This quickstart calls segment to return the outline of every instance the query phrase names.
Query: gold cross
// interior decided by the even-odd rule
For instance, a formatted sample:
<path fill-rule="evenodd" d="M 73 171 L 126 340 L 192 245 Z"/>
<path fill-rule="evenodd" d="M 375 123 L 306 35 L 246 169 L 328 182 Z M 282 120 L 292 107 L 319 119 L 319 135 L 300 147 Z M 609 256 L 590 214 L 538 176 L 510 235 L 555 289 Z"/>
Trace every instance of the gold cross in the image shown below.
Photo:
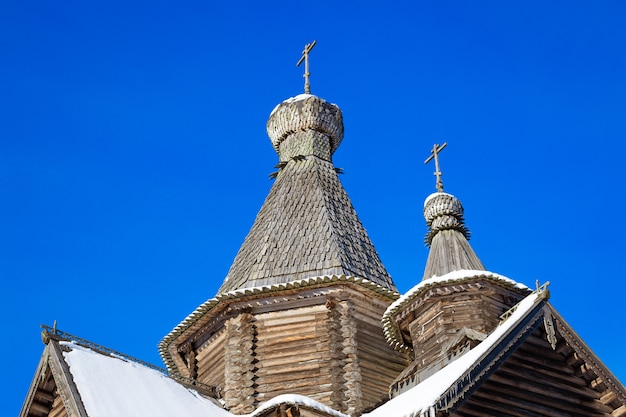
<path fill-rule="evenodd" d="M 424 163 L 426 164 L 434 158 L 435 162 L 435 170 L 434 174 L 437 178 L 436 187 L 439 192 L 443 192 L 442 172 L 440 171 L 438 155 L 447 145 L 447 141 L 441 145 L 435 144 L 431 151 L 431 155 L 426 159 Z"/>
<path fill-rule="evenodd" d="M 305 78 L 305 82 L 304 89 L 306 94 L 310 94 L 310 88 L 309 75 L 310 77 L 309 68 L 309 54 L 313 48 L 316 44 L 316 39 L 312 43 L 306 44 L 301 57 L 296 65 L 300 66 L 303 61 L 305 62 L 305 72 L 303 76 Z"/>

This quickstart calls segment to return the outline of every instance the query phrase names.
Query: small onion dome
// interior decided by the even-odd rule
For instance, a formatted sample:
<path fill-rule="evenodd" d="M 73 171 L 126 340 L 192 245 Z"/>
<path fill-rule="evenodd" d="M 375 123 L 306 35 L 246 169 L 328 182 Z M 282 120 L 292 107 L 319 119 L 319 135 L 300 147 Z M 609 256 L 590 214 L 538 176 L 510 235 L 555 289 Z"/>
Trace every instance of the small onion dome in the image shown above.
<path fill-rule="evenodd" d="M 343 139 L 344 133 L 342 114 L 339 107 L 311 94 L 300 94 L 281 103 L 272 112 L 266 126 L 268 134 L 276 151 L 279 152 L 281 143 L 290 135 L 297 132 L 311 130 L 327 135 L 330 140 L 330 151 L 332 155 Z"/>
<path fill-rule="evenodd" d="M 432 194 L 426 198 L 424 205 L 424 216 L 429 230 L 425 237 L 426 246 L 430 246 L 434 237 L 439 231 L 446 230 L 456 230 L 463 234 L 466 239 L 469 240 L 470 233 L 468 228 L 464 225 L 464 210 L 460 200 L 453 195 L 442 192 L 438 192 Z"/>

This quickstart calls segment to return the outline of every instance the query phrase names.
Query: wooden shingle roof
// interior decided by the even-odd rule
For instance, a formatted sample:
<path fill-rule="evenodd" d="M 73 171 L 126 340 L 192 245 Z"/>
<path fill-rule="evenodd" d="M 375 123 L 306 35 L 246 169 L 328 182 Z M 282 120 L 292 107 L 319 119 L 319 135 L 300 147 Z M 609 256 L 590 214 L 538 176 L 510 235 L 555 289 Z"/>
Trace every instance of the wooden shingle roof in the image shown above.
<path fill-rule="evenodd" d="M 219 292 L 225 292 L 243 288 L 266 286 L 319 276 L 341 275 L 361 277 L 390 288 L 395 288 L 337 176 L 332 163 L 309 155 L 305 160 L 291 162 L 282 170 L 241 247 Z"/>
<path fill-rule="evenodd" d="M 303 95 L 280 104 L 272 114 L 268 123 L 268 131 L 279 154 L 280 160 L 280 172 L 239 251 L 218 294 L 244 288 L 274 285 L 319 276 L 343 275 L 364 278 L 395 291 L 394 285 L 355 211 L 348 196 L 338 178 L 331 156 L 343 135 L 343 124 L 340 110 L 334 105 L 312 95 Z"/>

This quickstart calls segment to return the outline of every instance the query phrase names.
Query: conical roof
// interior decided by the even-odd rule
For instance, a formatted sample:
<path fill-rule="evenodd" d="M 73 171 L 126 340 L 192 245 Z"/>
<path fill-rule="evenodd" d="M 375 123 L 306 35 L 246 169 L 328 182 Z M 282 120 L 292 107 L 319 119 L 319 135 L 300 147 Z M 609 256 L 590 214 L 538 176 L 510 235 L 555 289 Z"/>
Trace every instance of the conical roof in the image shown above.
<path fill-rule="evenodd" d="M 282 103 L 274 109 L 267 123 L 267 130 L 280 159 L 276 180 L 259 212 L 249 233 L 245 239 L 218 294 L 244 288 L 275 285 L 319 276 L 342 275 L 360 277 L 394 290 L 394 285 L 357 215 L 332 163 L 332 155 L 343 138 L 342 114 L 338 107 L 310 94 L 303 94 Z"/>
<path fill-rule="evenodd" d="M 442 276 L 452 271 L 465 270 L 486 270 L 468 242 L 470 233 L 464 222 L 464 209 L 459 199 L 452 195 L 440 191 L 427 197 L 424 204 L 424 215 L 429 230 L 425 239 L 427 245 L 430 249 L 424 273 L 423 280 L 438 276 Z"/>

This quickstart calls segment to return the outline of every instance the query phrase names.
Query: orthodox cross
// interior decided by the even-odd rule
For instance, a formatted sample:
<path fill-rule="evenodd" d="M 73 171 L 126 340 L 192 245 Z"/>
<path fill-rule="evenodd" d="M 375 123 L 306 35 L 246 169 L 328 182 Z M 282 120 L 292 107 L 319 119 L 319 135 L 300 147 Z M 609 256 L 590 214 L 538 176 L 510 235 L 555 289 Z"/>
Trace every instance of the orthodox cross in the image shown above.
<path fill-rule="evenodd" d="M 300 66 L 303 61 L 305 62 L 305 71 L 303 77 L 305 78 L 305 82 L 304 89 L 306 94 L 310 94 L 310 88 L 309 75 L 310 77 L 309 68 L 309 54 L 313 48 L 316 44 L 316 39 L 312 43 L 306 44 L 304 49 L 302 53 L 302 57 L 299 60 L 296 65 Z"/>
<path fill-rule="evenodd" d="M 443 192 L 442 172 L 440 171 L 438 155 L 447 145 L 447 142 L 445 142 L 441 145 L 435 144 L 431 151 L 431 155 L 424 161 L 425 165 L 433 159 L 435 160 L 435 170 L 434 174 L 437 179 L 436 183 L 436 187 L 439 192 Z"/>

